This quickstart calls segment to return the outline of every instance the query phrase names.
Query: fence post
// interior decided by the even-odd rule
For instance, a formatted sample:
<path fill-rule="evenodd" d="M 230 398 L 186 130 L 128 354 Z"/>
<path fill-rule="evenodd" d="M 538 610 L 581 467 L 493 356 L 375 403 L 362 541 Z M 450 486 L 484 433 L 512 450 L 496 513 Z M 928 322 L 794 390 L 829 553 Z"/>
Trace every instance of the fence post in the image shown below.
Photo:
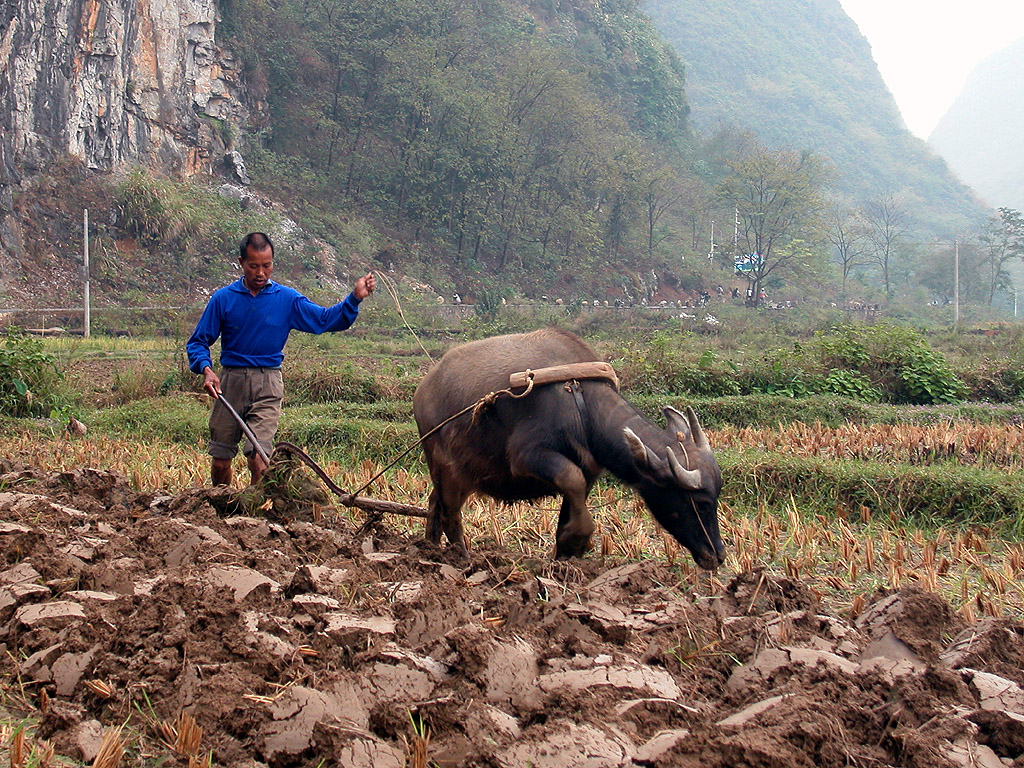
<path fill-rule="evenodd" d="M 90 272 L 89 249 L 89 214 L 88 209 L 84 209 L 84 225 L 83 229 L 84 241 L 84 263 L 83 268 L 84 290 L 83 292 L 84 302 L 83 338 L 90 338 L 91 317 L 90 304 Z"/>

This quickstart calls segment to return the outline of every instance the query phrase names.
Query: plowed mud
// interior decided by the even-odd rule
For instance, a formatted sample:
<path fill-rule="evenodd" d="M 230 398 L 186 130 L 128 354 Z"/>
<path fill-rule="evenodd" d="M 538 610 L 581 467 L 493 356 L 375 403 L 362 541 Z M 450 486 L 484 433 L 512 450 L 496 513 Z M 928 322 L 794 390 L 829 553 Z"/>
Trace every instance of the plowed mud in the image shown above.
<path fill-rule="evenodd" d="M 467 560 L 378 526 L 367 533 L 337 517 L 315 522 L 307 515 L 240 515 L 221 489 L 198 489 L 176 496 L 141 495 L 116 473 L 90 469 L 50 476 L 10 464 L 0 468 L 0 673 L 9 687 L 6 705 L 36 719 L 36 737 L 49 739 L 61 755 L 92 762 L 106 729 L 128 722 L 127 762 L 183 766 L 212 757 L 213 766 L 396 768 L 406 765 L 505 768 L 618 768 L 628 766 L 791 768 L 802 766 L 1024 766 L 1024 631 L 1018 623 L 989 619 L 968 627 L 942 598 L 913 588 L 881 594 L 856 618 L 828 615 L 805 584 L 756 573 L 738 574 L 719 595 L 695 593 L 662 561 L 610 565 L 595 557 L 564 563 L 528 561 L 505 549 L 474 550 Z M 203 731 L 198 746 L 177 744 L 160 723 L 173 724 L 184 710 Z"/>

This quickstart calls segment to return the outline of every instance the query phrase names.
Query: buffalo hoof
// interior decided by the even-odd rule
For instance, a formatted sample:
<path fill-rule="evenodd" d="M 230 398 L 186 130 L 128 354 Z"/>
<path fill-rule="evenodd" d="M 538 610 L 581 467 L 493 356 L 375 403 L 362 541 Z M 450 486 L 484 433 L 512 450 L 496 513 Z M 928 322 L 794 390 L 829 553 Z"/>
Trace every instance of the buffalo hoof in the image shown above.
<path fill-rule="evenodd" d="M 560 560 L 568 559 L 576 557 L 583 557 L 589 550 L 589 537 L 582 543 L 576 542 L 568 544 L 560 542 L 556 545 L 555 559 Z"/>

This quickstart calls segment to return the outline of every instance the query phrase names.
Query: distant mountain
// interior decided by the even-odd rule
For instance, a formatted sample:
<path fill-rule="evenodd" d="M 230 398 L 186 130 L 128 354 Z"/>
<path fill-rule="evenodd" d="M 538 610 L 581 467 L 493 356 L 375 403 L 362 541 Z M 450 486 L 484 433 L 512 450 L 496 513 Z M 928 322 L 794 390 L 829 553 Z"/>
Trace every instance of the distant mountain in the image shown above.
<path fill-rule="evenodd" d="M 963 180 L 969 184 L 993 207 L 1005 206 L 1024 211 L 1024 144 L 1021 140 L 1024 123 L 1024 38 L 979 63 L 968 79 L 963 90 L 939 122 L 928 140 Z"/>
<path fill-rule="evenodd" d="M 855 199 L 863 200 L 883 192 L 902 192 L 914 208 L 919 222 L 935 234 L 946 234 L 986 216 L 984 205 L 952 174 L 942 159 L 924 142 L 907 131 L 894 100 L 885 85 L 872 58 L 869 44 L 836 0 L 722 0 L 710 5 L 689 0 L 645 0 L 643 6 L 667 40 L 674 45 L 685 65 L 692 123 L 703 132 L 722 125 L 754 131 L 773 146 L 813 150 L 830 157 L 836 167 L 836 185 Z"/>

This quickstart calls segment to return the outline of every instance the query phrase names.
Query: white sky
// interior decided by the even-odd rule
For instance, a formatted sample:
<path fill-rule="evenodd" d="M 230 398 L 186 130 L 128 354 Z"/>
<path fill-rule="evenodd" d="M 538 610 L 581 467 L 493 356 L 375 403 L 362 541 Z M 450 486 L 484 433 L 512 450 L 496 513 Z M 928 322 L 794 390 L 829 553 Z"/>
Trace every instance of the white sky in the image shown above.
<path fill-rule="evenodd" d="M 1024 37 L 1024 0 L 840 0 L 842 7 L 858 26 L 870 45 L 881 74 L 898 105 L 910 131 L 925 139 L 958 95 L 975 65 L 989 55 Z"/>

